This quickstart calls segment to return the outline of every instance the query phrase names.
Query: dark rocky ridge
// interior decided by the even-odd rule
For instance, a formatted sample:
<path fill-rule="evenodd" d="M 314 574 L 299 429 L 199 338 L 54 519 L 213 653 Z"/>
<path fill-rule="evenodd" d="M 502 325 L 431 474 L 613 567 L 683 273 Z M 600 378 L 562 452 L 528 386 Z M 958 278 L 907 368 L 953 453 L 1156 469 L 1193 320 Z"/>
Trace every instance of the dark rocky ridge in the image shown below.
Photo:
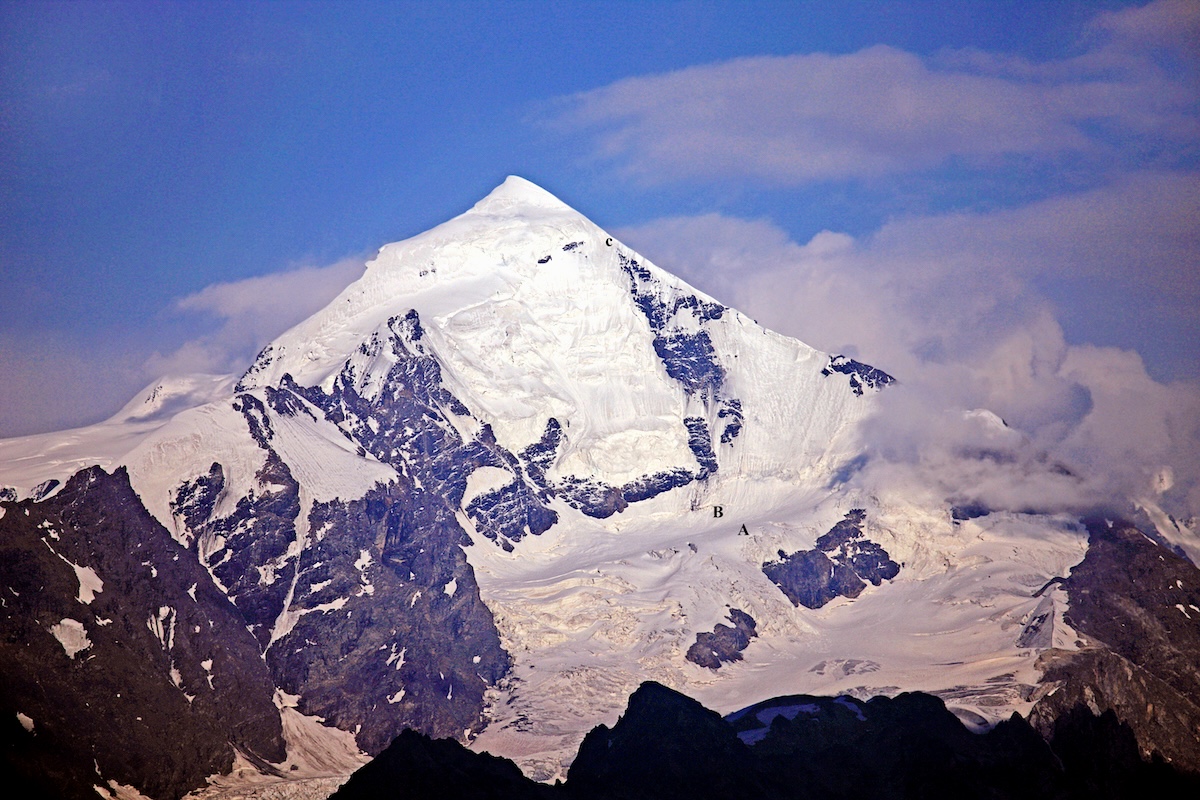
<path fill-rule="evenodd" d="M 202 568 L 143 507 L 122 467 L 111 475 L 95 467 L 76 474 L 56 496 L 41 502 L 5 503 L 0 521 L 0 673 L 0 717 L 4 717 L 4 757 L 7 771 L 48 797 L 96 797 L 92 785 L 114 780 L 154 798 L 176 798 L 204 783 L 205 776 L 231 768 L 235 748 L 260 761 L 282 761 L 284 754 L 279 715 L 272 701 L 274 687 L 244 619 Z M 50 630 L 68 618 L 79 624 L 90 645 L 70 657 Z M 71 563 L 93 570 L 104 585 L 89 603 L 79 602 L 80 582 Z M 32 720 L 33 732 L 12 724 L 19 712 Z"/>
<path fill-rule="evenodd" d="M 613 727 L 596 726 L 583 741 L 565 784 L 546 787 L 520 777 L 511 764 L 486 754 L 469 752 L 455 742 L 433 742 L 412 733 L 397 739 L 382 756 L 358 771 L 333 797 L 337 800 L 376 800 L 440 798 L 562 798 L 568 800 L 690 800 L 694 798 L 919 798 L 968 797 L 1074 800 L 1144 796 L 1193 796 L 1200 788 L 1200 778 L 1139 757 L 1131 732 L 1110 712 L 1096 716 L 1083 706 L 1061 717 L 1048 742 L 1016 714 L 985 734 L 973 734 L 935 697 L 916 692 L 862 702 L 846 697 L 792 696 L 765 701 L 724 719 L 689 698 L 649 681 L 631 695 L 626 711 Z"/>
<path fill-rule="evenodd" d="M 1186 559 L 1157 544 L 1125 520 L 1085 519 L 1090 540 L 1087 555 L 1061 583 L 1070 598 L 1065 621 L 1094 642 L 1080 652 L 1049 651 L 1041 656 L 1044 687 L 1052 690 L 1036 704 L 1029 718 L 1045 735 L 1051 733 L 1060 717 L 1079 706 L 1098 713 L 1111 711 L 1131 731 L 1143 756 L 1157 755 L 1184 769 L 1200 774 L 1200 611 L 1200 571 Z"/>
<path fill-rule="evenodd" d="M 470 751 L 454 740 L 446 739 L 437 740 L 410 730 L 404 732 L 370 764 L 354 773 L 330 799 L 365 798 L 404 798 L 408 800 L 532 800 L 561 797 L 561 790 L 527 779 L 512 761 L 487 754 Z"/>

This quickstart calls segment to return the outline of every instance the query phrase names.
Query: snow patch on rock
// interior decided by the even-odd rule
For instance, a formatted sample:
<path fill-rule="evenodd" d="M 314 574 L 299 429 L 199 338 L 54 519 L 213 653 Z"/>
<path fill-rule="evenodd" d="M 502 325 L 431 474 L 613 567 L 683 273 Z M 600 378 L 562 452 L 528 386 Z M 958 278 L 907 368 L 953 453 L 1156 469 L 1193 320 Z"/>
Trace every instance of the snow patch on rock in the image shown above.
<path fill-rule="evenodd" d="M 69 658 L 74 659 L 77 654 L 91 647 L 92 643 L 88 637 L 83 623 L 70 618 L 63 618 L 61 621 L 52 625 L 49 631 L 58 641 Z"/>

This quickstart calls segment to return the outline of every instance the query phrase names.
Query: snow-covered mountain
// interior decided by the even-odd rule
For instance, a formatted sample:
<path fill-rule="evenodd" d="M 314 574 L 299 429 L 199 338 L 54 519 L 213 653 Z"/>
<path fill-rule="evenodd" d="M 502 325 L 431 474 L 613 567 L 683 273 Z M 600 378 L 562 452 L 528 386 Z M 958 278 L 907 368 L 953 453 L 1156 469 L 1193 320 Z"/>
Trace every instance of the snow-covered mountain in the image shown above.
<path fill-rule="evenodd" d="M 869 449 L 861 425 L 894 378 L 877 369 L 773 333 L 658 268 L 542 189 L 513 176 L 466 213 L 417 237 L 384 247 L 362 275 L 321 311 L 268 344 L 243 376 L 175 378 L 150 387 L 109 421 L 86 429 L 0 441 L 0 530 L 68 599 L 39 605 L 7 574 L 6 625 L 40 642 L 37 660 L 1 650 L 8 670 L 53 660 L 61 684 L 107 674 L 102 649 L 138 647 L 181 713 L 204 716 L 212 773 L 238 765 L 270 774 L 285 756 L 307 776 L 347 768 L 357 748 L 376 754 L 407 726 L 512 758 L 539 780 L 560 776 L 593 725 L 613 722 L 632 690 L 648 678 L 675 687 L 723 714 L 784 694 L 892 694 L 913 688 L 933 692 L 976 728 L 1031 709 L 1047 693 L 1039 653 L 1077 651 L 1089 642 L 1063 618 L 1069 602 L 1061 583 L 1088 550 L 1088 533 L 1077 518 L 953 509 L 945 498 L 860 488 L 855 479 Z M 2 698 L 27 730 L 70 739 L 72 720 L 94 712 L 58 708 L 15 690 Z M 113 525 L 139 503 L 147 512 L 137 540 L 147 555 L 111 555 L 87 525 Z M 236 736 L 227 680 L 283 721 L 248 738 Z M 169 792 L 137 783 L 138 771 L 100 749 L 93 780 Z M 242 657 L 218 658 L 221 638 L 207 634 L 217 618 L 236 620 Z M 124 633 L 84 595 L 95 584 L 100 597 L 123 606 Z M 80 516 L 89 503 L 101 506 L 98 518 Z M 192 789 L 197 767 L 175 785 Z"/>

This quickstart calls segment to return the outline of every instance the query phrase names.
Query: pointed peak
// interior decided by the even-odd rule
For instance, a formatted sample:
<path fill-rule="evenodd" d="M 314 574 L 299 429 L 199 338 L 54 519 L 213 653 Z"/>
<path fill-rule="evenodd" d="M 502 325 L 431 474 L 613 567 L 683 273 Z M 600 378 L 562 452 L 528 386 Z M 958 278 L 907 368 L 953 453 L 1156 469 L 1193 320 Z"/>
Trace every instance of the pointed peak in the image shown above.
<path fill-rule="evenodd" d="M 559 210 L 571 210 L 569 206 L 552 194 L 534 183 L 518 176 L 510 175 L 490 193 L 473 207 L 472 211 L 492 214 L 531 208 Z"/>

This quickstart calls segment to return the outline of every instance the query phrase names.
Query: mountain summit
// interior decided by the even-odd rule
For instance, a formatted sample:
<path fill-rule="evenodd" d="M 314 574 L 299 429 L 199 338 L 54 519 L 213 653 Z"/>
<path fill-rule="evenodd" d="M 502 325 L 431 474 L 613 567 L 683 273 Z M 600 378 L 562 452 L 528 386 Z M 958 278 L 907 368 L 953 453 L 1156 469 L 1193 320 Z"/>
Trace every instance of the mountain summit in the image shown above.
<path fill-rule="evenodd" d="M 269 343 L 240 378 L 176 378 L 150 389 L 113 419 L 89 429 L 0 442 L 0 541 L 9 550 L 4 625 L 23 648 L 0 646 L 5 675 L 17 675 L 0 699 L 23 727 L 12 735 L 39 760 L 59 751 L 96 769 L 71 780 L 137 787 L 162 797 L 235 767 L 321 778 L 384 749 L 406 727 L 512 757 L 534 778 L 560 777 L 589 728 L 614 721 L 632 690 L 649 678 L 682 690 L 724 714 L 781 694 L 893 694 L 910 688 L 932 691 L 968 723 L 981 728 L 1038 702 L 1043 651 L 1068 659 L 1086 643 L 1067 617 L 1066 575 L 1088 549 L 1088 530 L 1072 518 L 953 509 L 939 497 L 859 487 L 855 476 L 871 455 L 862 424 L 894 379 L 881 370 L 773 333 L 660 269 L 542 189 L 512 176 L 464 214 L 413 238 L 383 247 L 362 276 L 319 312 Z M 110 741 L 105 720 L 131 715 L 156 732 L 187 720 L 193 758 L 165 790 L 139 762 Z M 119 685 L 131 653 L 138 653 L 140 693 L 160 711 L 142 711 L 88 687 Z M 241 721 L 248 709 L 269 709 L 250 730 Z"/>

